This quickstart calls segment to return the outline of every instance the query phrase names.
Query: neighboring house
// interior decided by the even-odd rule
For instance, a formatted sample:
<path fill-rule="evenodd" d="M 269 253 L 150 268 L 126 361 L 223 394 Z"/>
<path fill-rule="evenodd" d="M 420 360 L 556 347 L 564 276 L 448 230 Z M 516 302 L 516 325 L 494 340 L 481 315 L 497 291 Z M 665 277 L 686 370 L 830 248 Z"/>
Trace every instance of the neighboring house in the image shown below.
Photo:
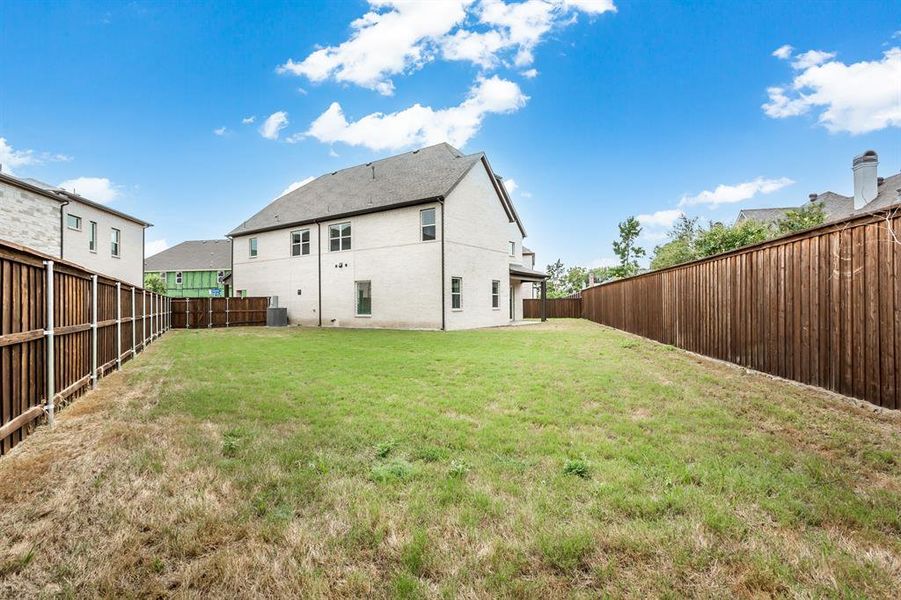
<path fill-rule="evenodd" d="M 901 173 L 884 178 L 877 176 L 878 156 L 875 151 L 869 150 L 853 159 L 852 163 L 854 196 L 846 196 L 830 191 L 818 194 L 809 194 L 808 201 L 822 203 L 827 222 L 837 221 L 851 216 L 885 208 L 900 203 L 899 194 L 901 190 Z M 735 223 L 751 220 L 774 225 L 785 218 L 787 212 L 799 207 L 746 209 L 740 211 Z"/>
<path fill-rule="evenodd" d="M 143 285 L 144 230 L 151 224 L 78 195 L 32 179 L 22 179 L 0 172 L 0 238 L 77 263 L 90 270 L 139 286 Z"/>
<path fill-rule="evenodd" d="M 168 297 L 195 297 L 229 296 L 229 287 L 226 280 L 231 272 L 231 240 L 224 239 L 202 240 L 186 241 L 147 258 L 144 262 L 145 274 L 159 274 L 165 282 Z"/>
<path fill-rule="evenodd" d="M 279 306 L 287 307 L 290 322 L 303 325 L 441 329 L 458 329 L 502 325 L 522 318 L 522 298 L 531 296 L 531 283 L 543 281 L 547 275 L 524 263 L 522 242 L 526 232 L 500 177 L 494 174 L 484 153 L 464 154 L 444 143 L 327 174 L 277 199 L 229 233 L 233 241 L 233 285 L 238 294 L 277 296 Z"/>

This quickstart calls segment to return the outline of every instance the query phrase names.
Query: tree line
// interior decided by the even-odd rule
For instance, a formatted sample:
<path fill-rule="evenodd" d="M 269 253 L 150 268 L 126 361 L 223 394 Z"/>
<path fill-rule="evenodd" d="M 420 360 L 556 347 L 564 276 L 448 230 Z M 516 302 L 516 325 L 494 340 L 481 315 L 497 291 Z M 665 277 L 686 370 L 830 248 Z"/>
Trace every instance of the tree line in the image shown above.
<path fill-rule="evenodd" d="M 811 202 L 797 209 L 788 210 L 783 218 L 774 223 L 769 224 L 754 220 L 747 220 L 731 225 L 715 222 L 702 225 L 697 217 L 680 216 L 667 233 L 667 241 L 655 247 L 650 258 L 650 270 L 657 270 L 729 251 L 820 225 L 825 221 L 826 215 L 822 202 Z M 547 266 L 548 281 L 547 288 L 548 297 L 554 298 L 565 297 L 579 292 L 588 286 L 592 274 L 595 283 L 636 275 L 642 272 L 639 261 L 647 252 L 637 244 L 642 228 L 640 221 L 633 216 L 618 224 L 619 236 L 611 245 L 619 263 L 610 267 L 588 268 L 577 266 L 566 267 L 560 259 Z"/>

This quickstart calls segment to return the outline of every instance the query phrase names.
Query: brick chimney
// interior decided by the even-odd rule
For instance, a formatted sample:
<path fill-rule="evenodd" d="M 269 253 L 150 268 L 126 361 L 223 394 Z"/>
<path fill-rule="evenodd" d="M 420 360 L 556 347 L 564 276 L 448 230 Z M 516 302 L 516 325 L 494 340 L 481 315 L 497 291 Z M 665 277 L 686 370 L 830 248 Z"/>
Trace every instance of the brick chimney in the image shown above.
<path fill-rule="evenodd" d="M 877 177 L 878 155 L 874 150 L 869 150 L 854 158 L 852 164 L 854 187 L 854 207 L 857 211 L 876 198 L 878 185 Z"/>

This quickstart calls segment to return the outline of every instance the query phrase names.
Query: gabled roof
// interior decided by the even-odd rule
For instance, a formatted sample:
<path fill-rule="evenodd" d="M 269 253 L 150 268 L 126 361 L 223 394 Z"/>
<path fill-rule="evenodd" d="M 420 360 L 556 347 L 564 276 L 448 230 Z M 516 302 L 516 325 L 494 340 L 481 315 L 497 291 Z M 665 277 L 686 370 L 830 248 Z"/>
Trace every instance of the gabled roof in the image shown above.
<path fill-rule="evenodd" d="M 144 262 L 144 270 L 152 272 L 163 271 L 189 271 L 226 270 L 231 268 L 232 253 L 231 248 L 231 240 L 225 239 L 216 239 L 214 240 L 198 240 L 186 241 L 146 258 Z"/>
<path fill-rule="evenodd" d="M 21 179 L 5 173 L 0 173 L 0 181 L 44 196 L 62 203 L 73 200 L 133 222 L 144 227 L 150 227 L 152 224 L 79 195 L 32 178 Z"/>
<path fill-rule="evenodd" d="M 475 165 L 482 162 L 494 178 L 483 152 L 465 155 L 448 144 L 443 143 L 326 174 L 276 199 L 228 234 L 234 236 L 310 223 L 421 203 L 446 197 Z M 522 226 L 502 183 L 496 179 L 498 196 L 511 220 Z"/>

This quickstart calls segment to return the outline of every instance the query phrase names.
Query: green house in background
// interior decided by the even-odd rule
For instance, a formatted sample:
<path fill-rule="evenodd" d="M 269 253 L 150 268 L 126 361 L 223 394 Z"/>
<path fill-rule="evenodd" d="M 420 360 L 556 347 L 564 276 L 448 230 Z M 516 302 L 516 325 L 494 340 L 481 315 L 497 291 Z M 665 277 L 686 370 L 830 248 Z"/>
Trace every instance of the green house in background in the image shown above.
<path fill-rule="evenodd" d="M 232 253 L 230 240 L 200 240 L 186 241 L 145 259 L 144 268 L 145 274 L 158 273 L 165 282 L 168 296 L 173 297 L 205 298 L 210 297 L 225 297 L 230 295 L 227 279 L 231 272 Z"/>

